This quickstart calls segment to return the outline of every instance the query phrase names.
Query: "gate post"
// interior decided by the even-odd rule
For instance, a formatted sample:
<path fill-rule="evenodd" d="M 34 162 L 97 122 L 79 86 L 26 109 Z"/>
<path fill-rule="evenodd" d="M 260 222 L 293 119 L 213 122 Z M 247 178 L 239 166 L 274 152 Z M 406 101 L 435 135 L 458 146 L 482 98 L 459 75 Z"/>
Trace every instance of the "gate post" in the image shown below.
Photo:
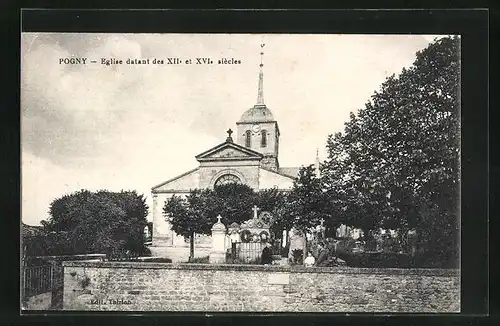
<path fill-rule="evenodd" d="M 52 288 L 51 305 L 51 309 L 58 310 L 62 309 L 63 301 L 63 286 L 64 278 L 63 271 L 62 262 L 54 259 L 51 263 L 51 282 Z"/>

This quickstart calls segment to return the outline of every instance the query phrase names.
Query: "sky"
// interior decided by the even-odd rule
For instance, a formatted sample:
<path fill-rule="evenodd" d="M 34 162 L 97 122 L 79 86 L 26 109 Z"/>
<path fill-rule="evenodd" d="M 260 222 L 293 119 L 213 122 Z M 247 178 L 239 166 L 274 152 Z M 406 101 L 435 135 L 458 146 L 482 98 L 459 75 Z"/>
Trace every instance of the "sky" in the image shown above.
<path fill-rule="evenodd" d="M 40 221 L 49 217 L 49 206 L 54 199 L 79 190 L 135 190 L 146 197 L 148 206 L 152 206 L 150 188 L 198 166 L 194 156 L 225 141 L 227 128 L 235 129 L 242 112 L 256 104 L 259 67 L 262 50 L 264 67 L 264 101 L 278 122 L 280 130 L 280 166 L 287 167 L 307 165 L 315 162 L 318 148 L 320 161 L 326 157 L 325 146 L 328 135 L 342 131 L 350 113 L 362 108 L 387 77 L 414 63 L 416 52 L 426 48 L 438 35 L 375 35 L 171 34 L 23 33 L 21 39 L 21 149 L 22 221 L 31 225 L 39 225 Z M 126 59 L 163 59 L 177 57 L 183 60 L 192 59 L 192 64 L 170 65 L 126 65 Z M 85 65 L 59 64 L 61 58 L 88 58 Z M 107 66 L 100 64 L 101 58 L 123 60 L 124 64 Z M 242 64 L 218 65 L 217 61 L 223 58 L 240 60 Z M 196 65 L 196 58 L 209 58 L 215 62 L 211 65 Z"/>

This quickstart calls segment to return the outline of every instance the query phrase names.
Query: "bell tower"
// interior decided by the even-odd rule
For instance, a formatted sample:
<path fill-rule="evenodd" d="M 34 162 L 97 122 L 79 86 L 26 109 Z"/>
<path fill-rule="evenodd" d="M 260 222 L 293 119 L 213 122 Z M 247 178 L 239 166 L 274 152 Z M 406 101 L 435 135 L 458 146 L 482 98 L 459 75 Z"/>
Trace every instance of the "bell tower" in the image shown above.
<path fill-rule="evenodd" d="M 259 73 L 257 101 L 253 107 L 245 111 L 237 123 L 237 144 L 247 147 L 258 152 L 262 153 L 264 157 L 261 162 L 261 166 L 268 169 L 276 171 L 279 169 L 278 152 L 279 154 L 279 138 L 280 134 L 277 121 L 274 118 L 272 113 L 267 107 L 264 102 L 263 81 L 263 58 L 264 52 L 260 52 L 261 60 Z"/>

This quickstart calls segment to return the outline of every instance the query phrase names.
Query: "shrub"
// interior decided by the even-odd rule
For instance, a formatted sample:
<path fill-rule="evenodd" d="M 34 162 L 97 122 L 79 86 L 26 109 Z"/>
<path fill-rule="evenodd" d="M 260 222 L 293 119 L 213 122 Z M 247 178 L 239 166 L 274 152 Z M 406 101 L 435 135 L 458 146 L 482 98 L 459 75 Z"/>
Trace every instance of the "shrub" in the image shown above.
<path fill-rule="evenodd" d="M 209 263 L 209 256 L 205 256 L 203 257 L 196 257 L 192 259 L 189 260 L 188 263 L 194 263 L 205 264 Z"/>
<path fill-rule="evenodd" d="M 441 262 L 437 262 L 432 258 L 434 257 L 424 253 L 419 253 L 413 257 L 407 253 L 379 252 L 349 253 L 343 252 L 338 255 L 339 258 L 345 261 L 347 266 L 353 267 L 376 268 L 455 268 L 455 266 Z"/>
<path fill-rule="evenodd" d="M 291 261 L 295 264 L 299 265 L 303 264 L 303 250 L 301 249 L 294 249 L 292 252 L 293 261 Z"/>
<path fill-rule="evenodd" d="M 289 249 L 289 247 L 287 246 L 285 247 L 281 247 L 280 252 L 281 252 L 281 256 L 284 257 L 288 257 Z"/>

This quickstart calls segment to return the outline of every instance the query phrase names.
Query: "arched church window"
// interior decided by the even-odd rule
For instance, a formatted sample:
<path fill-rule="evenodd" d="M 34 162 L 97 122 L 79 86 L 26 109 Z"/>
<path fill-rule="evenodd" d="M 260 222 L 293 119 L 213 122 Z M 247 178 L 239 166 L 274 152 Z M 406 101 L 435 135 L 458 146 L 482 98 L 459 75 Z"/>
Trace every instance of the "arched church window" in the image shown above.
<path fill-rule="evenodd" d="M 217 186 L 230 183 L 241 183 L 241 180 L 236 176 L 232 174 L 224 174 L 216 180 L 214 186 Z"/>
<path fill-rule="evenodd" d="M 248 129 L 245 133 L 245 146 L 247 147 L 251 147 L 251 131 L 249 130 Z"/>
<path fill-rule="evenodd" d="M 266 130 L 262 130 L 261 133 L 261 147 L 266 147 L 267 145 L 267 132 Z"/>

